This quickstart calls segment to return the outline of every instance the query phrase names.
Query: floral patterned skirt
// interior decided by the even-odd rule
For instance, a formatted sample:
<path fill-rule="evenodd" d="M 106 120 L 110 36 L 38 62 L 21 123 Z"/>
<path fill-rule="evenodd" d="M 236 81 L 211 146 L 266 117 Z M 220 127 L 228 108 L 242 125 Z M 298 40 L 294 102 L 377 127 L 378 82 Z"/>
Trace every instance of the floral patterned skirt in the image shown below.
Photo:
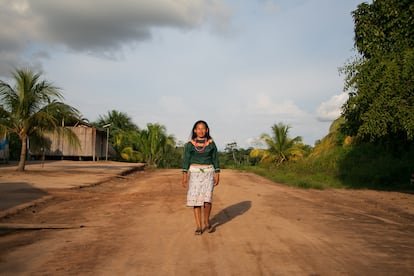
<path fill-rule="evenodd" d="M 211 165 L 207 165 L 205 166 L 190 166 L 189 171 L 189 176 L 187 198 L 187 206 L 203 206 L 205 202 L 212 203 L 212 196 L 214 185 L 214 167 Z"/>

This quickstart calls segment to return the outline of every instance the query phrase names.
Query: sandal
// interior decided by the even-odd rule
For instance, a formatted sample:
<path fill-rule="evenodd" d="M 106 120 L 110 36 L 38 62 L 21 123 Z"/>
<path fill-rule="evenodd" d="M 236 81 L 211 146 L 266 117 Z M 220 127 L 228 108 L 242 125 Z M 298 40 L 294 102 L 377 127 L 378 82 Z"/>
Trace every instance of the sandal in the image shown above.
<path fill-rule="evenodd" d="M 198 229 L 195 231 L 195 235 L 201 235 L 202 233 L 202 229 Z"/>

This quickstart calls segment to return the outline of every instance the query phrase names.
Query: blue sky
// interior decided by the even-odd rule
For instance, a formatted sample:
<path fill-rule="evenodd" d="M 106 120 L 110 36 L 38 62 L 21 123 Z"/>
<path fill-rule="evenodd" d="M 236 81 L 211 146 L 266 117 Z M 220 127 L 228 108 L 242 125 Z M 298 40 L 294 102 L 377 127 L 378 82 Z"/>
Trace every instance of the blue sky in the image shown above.
<path fill-rule="evenodd" d="M 337 70 L 356 54 L 353 48 L 353 22 L 351 13 L 363 1 L 345 0 L 141 0 L 99 1 L 65 0 L 0 0 L 0 78 L 7 81 L 14 67 L 28 66 L 43 73 L 43 77 L 60 87 L 67 103 L 74 106 L 91 122 L 111 110 L 126 112 L 141 129 L 148 123 L 158 123 L 166 126 L 168 134 L 174 135 L 178 141 L 186 141 L 195 120 L 202 119 L 209 123 L 212 135 L 222 151 L 229 142 L 236 142 L 241 147 L 256 146 L 259 135 L 271 132 L 271 126 L 280 122 L 291 126 L 290 136 L 301 136 L 306 144 L 312 145 L 327 134 L 331 122 L 340 115 L 340 107 L 348 97 L 343 91 L 344 80 Z"/>

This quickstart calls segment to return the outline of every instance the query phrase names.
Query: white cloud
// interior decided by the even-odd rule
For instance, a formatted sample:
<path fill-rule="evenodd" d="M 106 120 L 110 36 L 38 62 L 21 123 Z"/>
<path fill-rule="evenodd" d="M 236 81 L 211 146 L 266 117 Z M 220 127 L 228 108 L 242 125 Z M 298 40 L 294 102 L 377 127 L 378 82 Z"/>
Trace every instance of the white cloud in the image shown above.
<path fill-rule="evenodd" d="M 326 102 L 322 102 L 318 108 L 317 111 L 318 120 L 323 121 L 332 121 L 336 119 L 340 116 L 341 112 L 341 108 L 348 98 L 348 96 L 346 93 L 342 93 L 334 96 Z"/>
<path fill-rule="evenodd" d="M 305 112 L 301 110 L 298 106 L 294 104 L 294 102 L 290 100 L 286 100 L 278 101 L 273 99 L 270 95 L 260 93 L 255 95 L 253 99 L 247 103 L 247 112 L 252 114 L 269 115 L 285 115 L 289 114 L 290 116 L 295 117 L 303 115 Z"/>

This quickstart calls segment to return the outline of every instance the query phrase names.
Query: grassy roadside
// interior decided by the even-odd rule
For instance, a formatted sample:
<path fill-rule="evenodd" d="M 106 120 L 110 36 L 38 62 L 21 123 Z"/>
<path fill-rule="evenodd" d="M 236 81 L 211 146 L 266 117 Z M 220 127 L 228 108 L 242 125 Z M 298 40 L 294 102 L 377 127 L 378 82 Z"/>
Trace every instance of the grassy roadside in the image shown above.
<path fill-rule="evenodd" d="M 401 150 L 398 154 L 385 150 L 381 147 L 368 145 L 353 147 L 338 147 L 324 154 L 317 157 L 311 157 L 298 161 L 289 161 L 277 166 L 273 164 L 262 164 L 255 166 L 229 167 L 229 168 L 248 171 L 252 172 L 277 182 L 292 186 L 315 189 L 338 188 L 346 189 L 350 188 L 355 189 L 394 190 L 414 191 L 414 185 L 410 182 L 411 174 L 414 173 L 414 146 L 409 149 Z"/>
<path fill-rule="evenodd" d="M 294 163 L 294 164 L 276 166 L 272 165 L 245 166 L 232 169 L 237 169 L 252 172 L 279 183 L 285 184 L 285 185 L 298 187 L 306 189 L 315 189 L 338 188 L 346 188 L 338 179 L 334 174 L 330 173 L 314 172 L 310 172 L 309 169 L 303 169 L 303 164 Z"/>

